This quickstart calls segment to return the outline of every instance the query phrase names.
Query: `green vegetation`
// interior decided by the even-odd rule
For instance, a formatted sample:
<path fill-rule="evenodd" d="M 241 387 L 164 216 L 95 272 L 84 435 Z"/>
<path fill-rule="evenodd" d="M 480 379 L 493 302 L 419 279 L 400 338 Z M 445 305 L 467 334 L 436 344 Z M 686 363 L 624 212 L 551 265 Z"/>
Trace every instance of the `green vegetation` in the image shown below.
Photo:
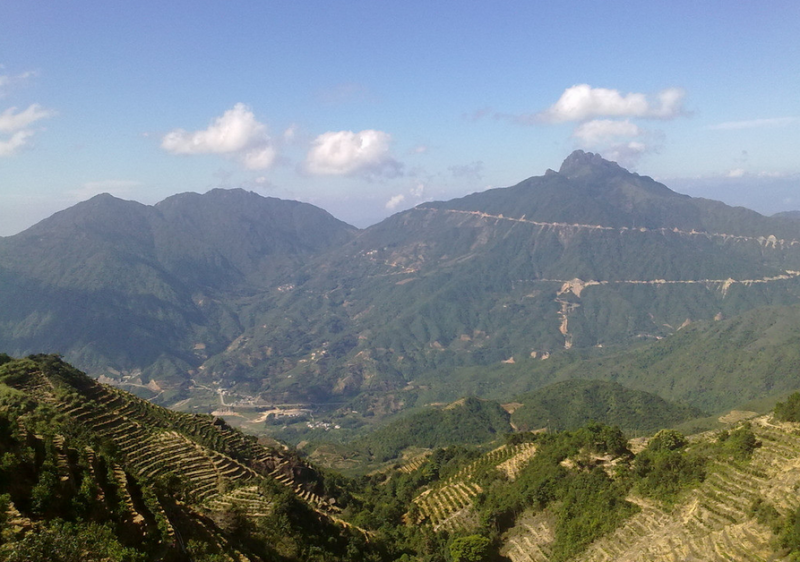
<path fill-rule="evenodd" d="M 409 447 L 440 448 L 452 445 L 477 445 L 492 441 L 511 431 L 508 413 L 495 402 L 484 401 L 473 398 L 468 398 L 441 409 L 432 409 L 399 419 L 359 440 L 351 444 L 354 448 L 365 451 L 371 458 L 382 461 L 396 458 L 401 451 Z"/>
<path fill-rule="evenodd" d="M 8 562 L 145 562 L 146 554 L 132 547 L 122 547 L 110 526 L 96 523 L 72 523 L 56 520 L 38 526 L 36 532 L 26 534 L 22 540 L 0 546 L 0 555 Z"/>
<path fill-rule="evenodd" d="M 776 418 L 782 421 L 796 422 L 800 422 L 800 392 L 795 392 L 789 396 L 786 402 L 778 402 L 773 410 Z"/>
<path fill-rule="evenodd" d="M 745 423 L 731 432 L 725 430 L 720 433 L 718 437 L 718 441 L 722 446 L 722 452 L 730 455 L 736 460 L 746 460 L 750 459 L 753 453 L 761 444 L 757 439 L 749 423 Z"/>
<path fill-rule="evenodd" d="M 274 560 L 443 562 L 498 559 L 512 531 L 539 516 L 531 530 L 540 534 L 541 548 L 551 562 L 568 562 L 635 520 L 636 529 L 644 528 L 691 499 L 698 515 L 697 525 L 739 524 L 747 516 L 774 530 L 786 553 L 797 551 L 798 506 L 776 508 L 743 487 L 769 482 L 769 472 L 800 448 L 794 436 L 764 425 L 744 423 L 709 438 L 690 441 L 676 430 L 661 430 L 634 456 L 621 429 L 593 422 L 571 431 L 507 434 L 495 448 L 455 445 L 435 449 L 411 462 L 354 479 L 317 469 L 288 450 L 266 448 L 217 419 L 168 411 L 93 381 L 55 356 L 33 356 L 0 364 L 0 555 L 11 560 L 43 560 L 56 549 L 63 560 L 168 561 Z M 490 402 L 469 400 L 435 412 L 463 421 L 507 418 Z M 771 451 L 765 465 L 750 466 L 761 448 Z"/>
<path fill-rule="evenodd" d="M 593 380 L 570 380 L 549 385 L 531 393 L 518 397 L 513 401 L 521 404 L 515 410 L 510 420 L 522 431 L 547 427 L 554 430 L 575 429 L 591 421 L 618 426 L 624 429 L 647 432 L 674 425 L 703 415 L 700 410 L 687 406 L 671 403 L 651 393 L 631 390 L 617 383 Z"/>
<path fill-rule="evenodd" d="M 646 449 L 637 455 L 635 465 L 635 474 L 637 478 L 637 490 L 642 494 L 668 504 L 674 503 L 681 492 L 697 485 L 705 479 L 708 457 L 695 450 L 688 452 L 684 450 L 687 442 L 683 435 L 674 430 L 662 430 L 651 439 Z"/>
<path fill-rule="evenodd" d="M 95 382 L 54 356 L 34 356 L 0 365 L 0 509 L 0 552 L 17 560 L 43 560 L 52 555 L 54 545 L 63 543 L 60 560 L 74 560 L 83 553 L 90 560 L 138 561 L 143 560 L 265 560 L 380 560 L 382 542 L 367 543 L 364 531 L 345 526 L 336 519 L 335 511 L 348 506 L 348 495 L 337 483 L 336 475 L 322 475 L 289 451 L 269 450 L 210 416 L 195 416 L 168 411 Z"/>
<path fill-rule="evenodd" d="M 713 412 L 753 399 L 800 387 L 789 368 L 798 361 L 797 312 L 788 309 L 800 299 L 800 283 L 785 271 L 800 270 L 799 224 L 676 194 L 663 185 L 590 155 L 575 153 L 559 172 L 528 179 L 515 186 L 408 210 L 359 233 L 320 210 L 301 203 L 271 199 L 238 190 L 178 195 L 151 207 L 100 195 L 0 243 L 0 348 L 20 355 L 39 349 L 58 349 L 82 367 L 115 379 L 162 404 L 215 407 L 223 388 L 233 403 L 316 404 L 325 416 L 341 408 L 377 418 L 434 402 L 447 402 L 469 395 L 501 400 L 567 379 L 602 378 Z M 600 350 L 668 337 L 641 354 L 608 356 Z M 762 312 L 738 326 L 730 325 L 738 315 L 755 309 Z M 569 345 L 574 352 L 558 370 L 551 366 Z M 725 317 L 712 328 L 681 327 L 687 322 L 709 322 Z M 603 356 L 587 363 L 575 359 L 581 354 Z"/>
<path fill-rule="evenodd" d="M 629 460 L 631 455 L 627 448 L 625 439 L 619 429 L 597 424 L 590 424 L 576 431 L 553 434 L 540 434 L 533 437 L 538 451 L 513 482 L 506 482 L 494 475 L 484 482 L 484 492 L 477 497 L 476 505 L 481 521 L 481 527 L 498 534 L 507 530 L 525 509 L 545 510 L 552 505 L 557 519 L 556 534 L 552 560 L 565 560 L 584 549 L 591 541 L 613 530 L 638 508 L 624 500 L 631 483 L 626 478 L 607 474 L 600 460 L 605 456 Z M 563 465 L 570 458 L 577 470 L 572 470 Z"/>
<path fill-rule="evenodd" d="M 485 537 L 478 535 L 471 535 L 457 538 L 450 544 L 449 550 L 451 558 L 453 562 L 484 562 L 488 559 L 490 552 L 491 541 Z"/>

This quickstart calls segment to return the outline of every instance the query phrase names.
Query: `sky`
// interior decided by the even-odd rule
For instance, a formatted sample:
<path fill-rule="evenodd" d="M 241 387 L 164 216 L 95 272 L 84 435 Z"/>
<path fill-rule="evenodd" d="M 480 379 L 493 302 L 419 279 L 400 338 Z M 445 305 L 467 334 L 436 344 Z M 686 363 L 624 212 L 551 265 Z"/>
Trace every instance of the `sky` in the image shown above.
<path fill-rule="evenodd" d="M 443 1 L 365 2 L 195 0 L 79 1 L 9 0 L 0 7 L 0 237 L 15 234 L 58 211 L 103 192 L 152 205 L 175 193 L 240 187 L 263 195 L 309 202 L 360 228 L 425 201 L 448 199 L 491 188 L 509 186 L 556 168 L 575 148 L 595 152 L 681 192 L 745 206 L 766 214 L 800 207 L 800 3 L 793 0 L 756 2 L 742 1 Z"/>

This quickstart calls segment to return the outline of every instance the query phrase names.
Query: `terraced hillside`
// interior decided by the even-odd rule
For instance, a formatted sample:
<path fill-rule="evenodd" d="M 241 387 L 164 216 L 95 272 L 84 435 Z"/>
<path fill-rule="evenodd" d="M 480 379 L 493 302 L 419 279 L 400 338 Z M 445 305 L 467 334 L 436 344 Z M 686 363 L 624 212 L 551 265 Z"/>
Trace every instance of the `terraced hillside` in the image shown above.
<path fill-rule="evenodd" d="M 487 471 L 498 470 L 504 473 L 508 478 L 513 479 L 525 464 L 535 454 L 536 448 L 531 442 L 516 445 L 504 445 L 489 452 L 460 470 L 454 475 L 433 485 L 419 494 L 414 500 L 416 507 L 416 523 L 428 523 L 437 531 L 441 529 L 456 530 L 463 528 L 475 527 L 477 522 L 474 516 L 473 498 L 483 490 L 476 480 Z"/>
<path fill-rule="evenodd" d="M 698 487 L 682 496 L 679 502 L 670 507 L 633 493 L 627 498 L 641 508 L 613 533 L 594 542 L 576 561 L 589 562 L 765 561 L 782 560 L 786 553 L 780 550 L 773 528 L 758 517 L 758 506 L 773 506 L 780 517 L 790 516 L 800 505 L 797 488 L 800 483 L 800 437 L 796 424 L 777 423 L 770 416 L 755 419 L 752 428 L 761 445 L 748 462 L 732 459 L 718 460 L 708 468 L 707 477 Z M 530 514 L 519 519 L 518 523 L 506 536 L 503 553 L 514 562 L 549 562 L 555 535 L 553 518 Z"/>
<path fill-rule="evenodd" d="M 201 505 L 208 508 L 226 503 L 231 490 L 251 484 L 267 476 L 288 486 L 304 499 L 322 510 L 335 509 L 316 493 L 316 472 L 297 457 L 283 451 L 261 447 L 255 440 L 233 429 L 218 418 L 183 414 L 160 408 L 130 394 L 79 375 L 67 380 L 62 377 L 48 376 L 45 371 L 35 371 L 18 387 L 27 394 L 48 404 L 104 441 L 113 445 L 129 471 L 144 479 L 156 480 L 178 474 L 184 491 Z M 264 511 L 267 506 L 261 506 L 256 509 Z"/>
<path fill-rule="evenodd" d="M 6 357 L 0 364 L 0 506 L 0 527 L 9 522 L 11 530 L 0 539 L 0 556 L 26 548 L 19 545 L 55 530 L 53 521 L 62 519 L 91 535 L 84 525 L 112 525 L 115 535 L 107 540 L 148 555 L 148 559 L 193 560 L 197 554 L 215 554 L 219 560 L 262 560 L 264 555 L 281 560 L 305 559 L 303 550 L 318 548 L 329 560 L 344 559 L 336 549 L 346 552 L 350 542 L 363 543 L 364 533 L 338 518 L 336 498 L 323 496 L 323 489 L 334 490 L 318 471 L 288 450 L 268 448 L 213 417 L 182 414 L 160 408 L 127 393 L 96 382 L 54 356 L 38 356 L 12 362 Z"/>

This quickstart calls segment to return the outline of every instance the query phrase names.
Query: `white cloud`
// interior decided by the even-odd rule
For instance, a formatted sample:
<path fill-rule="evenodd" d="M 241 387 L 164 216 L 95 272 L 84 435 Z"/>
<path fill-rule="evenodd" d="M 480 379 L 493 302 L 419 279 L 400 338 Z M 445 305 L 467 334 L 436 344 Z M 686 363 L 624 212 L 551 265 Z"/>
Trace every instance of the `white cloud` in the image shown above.
<path fill-rule="evenodd" d="M 399 176 L 403 165 L 393 159 L 390 153 L 391 136 L 385 132 L 374 130 L 365 130 L 357 133 L 350 131 L 327 132 L 314 139 L 306 159 L 306 170 L 310 173 L 318 175 L 385 175 L 390 177 Z"/>
<path fill-rule="evenodd" d="M 594 120 L 583 123 L 577 127 L 572 136 L 590 146 L 594 146 L 606 142 L 615 137 L 636 137 L 641 135 L 643 131 L 636 125 L 627 120 L 623 121 L 605 120 Z"/>
<path fill-rule="evenodd" d="M 742 168 L 735 168 L 737 169 L 730 170 L 726 175 L 726 177 L 731 178 L 739 178 L 743 177 L 746 173 L 746 170 Z"/>
<path fill-rule="evenodd" d="M 416 186 L 410 189 L 410 193 L 414 198 L 420 199 L 423 197 L 425 190 L 425 183 L 418 182 Z"/>
<path fill-rule="evenodd" d="M 265 169 L 271 166 L 276 157 L 276 150 L 271 146 L 264 146 L 242 153 L 241 160 L 245 167 L 252 170 L 256 170 Z"/>
<path fill-rule="evenodd" d="M 35 103 L 21 111 L 16 107 L 9 107 L 0 114 L 0 133 L 6 134 L 8 138 L 0 138 L 0 157 L 7 157 L 12 156 L 31 145 L 31 141 L 35 131 L 29 127 L 37 121 L 55 116 L 55 111 L 45 108 Z M 28 71 L 18 75 L 0 75 L 0 97 L 4 97 L 12 87 L 34 76 L 36 72 Z"/>
<path fill-rule="evenodd" d="M 618 90 L 602 88 L 593 88 L 587 84 L 579 84 L 566 89 L 556 103 L 546 110 L 535 116 L 538 121 L 553 123 L 573 121 L 583 121 L 600 117 L 629 117 L 659 119 L 671 119 L 683 114 L 682 103 L 685 93 L 682 89 L 676 88 L 665 89 L 655 95 L 655 99 L 642 93 L 630 93 L 623 95 Z M 530 115 L 520 119 L 530 121 Z"/>
<path fill-rule="evenodd" d="M 612 120 L 592 120 L 578 126 L 573 133 L 573 138 L 577 139 L 578 144 L 581 148 L 594 150 L 610 160 L 614 161 L 627 168 L 635 167 L 641 157 L 646 153 L 653 150 L 653 146 L 658 146 L 658 134 L 641 128 L 627 120 L 622 121 Z"/>
<path fill-rule="evenodd" d="M 24 129 L 36 121 L 53 116 L 55 112 L 43 108 L 37 104 L 31 104 L 28 108 L 22 111 L 17 111 L 17 107 L 10 107 L 0 114 L 0 132 L 9 133 L 13 133 Z"/>
<path fill-rule="evenodd" d="M 759 128 L 774 128 L 787 126 L 795 123 L 799 123 L 800 121 L 797 117 L 782 117 L 780 118 L 771 118 L 748 120 L 740 121 L 726 122 L 715 125 L 709 126 L 708 129 L 713 130 L 737 130 Z"/>
<path fill-rule="evenodd" d="M 388 202 L 385 204 L 385 208 L 391 210 L 395 209 L 399 205 L 405 200 L 405 195 L 399 194 L 390 198 Z"/>
<path fill-rule="evenodd" d="M 626 168 L 634 167 L 642 156 L 651 149 L 645 143 L 637 141 L 632 141 L 615 144 L 604 149 L 601 153 L 607 159 L 616 162 Z"/>
<path fill-rule="evenodd" d="M 27 130 L 16 131 L 8 140 L 0 140 L 0 157 L 6 157 L 14 155 L 20 150 L 29 145 L 29 139 L 34 135 L 33 131 Z"/>
<path fill-rule="evenodd" d="M 252 111 L 245 104 L 239 103 L 212 122 L 207 129 L 193 132 L 188 132 L 182 129 L 176 129 L 166 134 L 162 139 L 161 148 L 173 154 L 219 154 L 237 159 L 250 169 L 263 169 L 269 167 L 274 161 L 276 154 L 265 125 L 257 121 Z"/>

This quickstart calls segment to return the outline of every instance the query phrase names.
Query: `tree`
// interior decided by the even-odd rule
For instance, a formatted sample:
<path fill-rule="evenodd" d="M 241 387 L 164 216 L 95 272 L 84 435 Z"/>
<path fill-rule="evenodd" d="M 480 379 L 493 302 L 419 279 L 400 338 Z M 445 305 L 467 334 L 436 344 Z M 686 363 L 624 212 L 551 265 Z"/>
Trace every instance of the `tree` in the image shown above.
<path fill-rule="evenodd" d="M 489 559 L 491 541 L 487 538 L 479 535 L 469 535 L 469 536 L 457 538 L 450 545 L 450 554 L 453 562 L 483 562 Z"/>
<path fill-rule="evenodd" d="M 648 442 L 647 449 L 654 452 L 675 451 L 686 447 L 687 441 L 683 434 L 675 430 L 665 429 L 656 433 L 656 435 Z"/>
<path fill-rule="evenodd" d="M 800 422 L 800 392 L 795 392 L 789 396 L 786 402 L 778 402 L 775 407 L 774 412 L 776 418 L 781 421 Z"/>

